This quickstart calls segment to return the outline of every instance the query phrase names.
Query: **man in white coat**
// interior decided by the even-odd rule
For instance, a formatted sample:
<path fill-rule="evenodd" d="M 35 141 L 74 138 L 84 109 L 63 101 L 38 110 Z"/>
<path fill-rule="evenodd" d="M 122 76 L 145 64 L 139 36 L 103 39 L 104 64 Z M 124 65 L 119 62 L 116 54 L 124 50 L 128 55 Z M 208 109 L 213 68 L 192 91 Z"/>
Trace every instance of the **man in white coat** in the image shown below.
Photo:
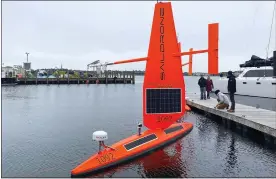
<path fill-rule="evenodd" d="M 218 98 L 218 103 L 215 108 L 220 109 L 229 109 L 230 100 L 229 99 L 227 96 L 218 90 L 216 90 L 215 93 Z"/>

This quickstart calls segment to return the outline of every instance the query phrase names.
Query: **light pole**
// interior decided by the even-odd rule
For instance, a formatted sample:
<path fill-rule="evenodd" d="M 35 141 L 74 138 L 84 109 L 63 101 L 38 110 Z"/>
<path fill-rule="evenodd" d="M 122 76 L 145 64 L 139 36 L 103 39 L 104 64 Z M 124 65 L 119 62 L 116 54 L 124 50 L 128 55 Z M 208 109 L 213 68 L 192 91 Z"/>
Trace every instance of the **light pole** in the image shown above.
<path fill-rule="evenodd" d="M 28 62 L 28 55 L 31 54 L 27 52 L 25 53 L 27 56 L 27 64 Z"/>

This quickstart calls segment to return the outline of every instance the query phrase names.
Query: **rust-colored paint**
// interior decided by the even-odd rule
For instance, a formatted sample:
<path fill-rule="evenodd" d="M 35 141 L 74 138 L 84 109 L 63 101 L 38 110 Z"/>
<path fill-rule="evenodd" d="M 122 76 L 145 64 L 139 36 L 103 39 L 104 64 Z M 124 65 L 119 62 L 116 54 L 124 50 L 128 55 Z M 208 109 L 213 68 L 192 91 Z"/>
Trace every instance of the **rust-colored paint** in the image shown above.
<path fill-rule="evenodd" d="M 218 23 L 208 24 L 208 51 L 209 49 L 208 56 L 208 74 L 218 74 L 218 48 L 219 28 L 219 24 Z"/>
<path fill-rule="evenodd" d="M 150 129 L 157 129 L 159 128 L 164 129 L 168 127 L 178 120 L 185 112 L 185 87 L 180 56 L 174 56 L 173 53 L 179 53 L 179 44 L 177 38 L 173 16 L 172 7 L 170 2 L 162 2 L 155 5 L 154 15 L 153 20 L 150 38 L 148 53 L 148 60 L 146 64 L 146 71 L 144 79 L 143 90 L 143 122 L 146 127 Z M 182 101 L 181 112 L 177 113 L 161 114 L 146 114 L 146 88 L 160 88 L 153 84 L 158 84 L 164 86 L 171 86 L 171 88 L 180 88 Z M 167 117 L 168 115 L 170 119 L 162 122 L 158 122 L 157 118 L 162 117 Z"/>

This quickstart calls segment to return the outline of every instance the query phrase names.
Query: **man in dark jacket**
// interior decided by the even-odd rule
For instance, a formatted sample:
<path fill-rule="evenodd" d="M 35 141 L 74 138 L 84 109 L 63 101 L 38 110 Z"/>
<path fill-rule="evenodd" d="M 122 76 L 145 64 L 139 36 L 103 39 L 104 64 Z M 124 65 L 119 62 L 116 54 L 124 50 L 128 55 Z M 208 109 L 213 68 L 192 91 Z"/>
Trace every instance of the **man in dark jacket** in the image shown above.
<path fill-rule="evenodd" d="M 202 99 L 206 100 L 206 80 L 202 74 L 201 77 L 198 82 L 198 84 L 200 87 L 201 98 L 199 99 L 204 100 Z"/>
<path fill-rule="evenodd" d="M 228 74 L 227 78 L 229 78 L 228 81 L 228 92 L 230 96 L 231 106 L 230 110 L 227 111 L 229 112 L 234 112 L 235 110 L 235 105 L 234 94 L 236 91 L 236 82 L 235 77 L 232 72 L 233 71 L 229 71 Z"/>

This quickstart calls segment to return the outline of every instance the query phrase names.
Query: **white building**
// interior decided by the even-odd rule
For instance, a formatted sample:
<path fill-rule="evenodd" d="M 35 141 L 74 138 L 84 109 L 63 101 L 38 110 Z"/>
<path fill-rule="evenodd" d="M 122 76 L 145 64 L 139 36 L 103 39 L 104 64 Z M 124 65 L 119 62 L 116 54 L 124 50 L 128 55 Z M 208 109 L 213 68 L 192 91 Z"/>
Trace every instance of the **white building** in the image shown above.
<path fill-rule="evenodd" d="M 13 67 L 11 66 L 2 66 L 1 71 L 2 71 L 1 76 L 3 78 L 7 78 L 16 77 L 17 74 L 21 74 L 24 75 L 25 73 L 23 67 L 20 65 L 14 65 Z"/>
<path fill-rule="evenodd" d="M 9 66 L 3 67 L 2 65 L 1 72 L 2 70 L 1 76 L 2 78 L 6 78 L 14 76 L 14 71 L 13 67 Z"/>

